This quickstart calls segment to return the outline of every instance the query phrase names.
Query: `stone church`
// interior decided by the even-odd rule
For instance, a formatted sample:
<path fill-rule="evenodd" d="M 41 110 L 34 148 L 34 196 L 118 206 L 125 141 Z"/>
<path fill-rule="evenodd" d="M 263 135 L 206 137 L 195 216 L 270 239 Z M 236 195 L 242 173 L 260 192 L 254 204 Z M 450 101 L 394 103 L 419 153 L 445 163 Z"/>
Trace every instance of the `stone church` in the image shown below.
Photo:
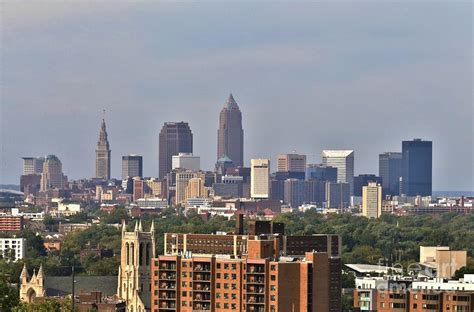
<path fill-rule="evenodd" d="M 143 231 L 141 220 L 135 224 L 135 228 L 133 232 L 127 232 L 125 222 L 122 226 L 121 263 L 119 268 L 118 275 L 117 296 L 127 302 L 127 312 L 142 312 L 151 311 L 151 285 L 152 281 L 151 274 L 151 262 L 155 255 L 154 223 L 151 226 L 150 231 Z"/>

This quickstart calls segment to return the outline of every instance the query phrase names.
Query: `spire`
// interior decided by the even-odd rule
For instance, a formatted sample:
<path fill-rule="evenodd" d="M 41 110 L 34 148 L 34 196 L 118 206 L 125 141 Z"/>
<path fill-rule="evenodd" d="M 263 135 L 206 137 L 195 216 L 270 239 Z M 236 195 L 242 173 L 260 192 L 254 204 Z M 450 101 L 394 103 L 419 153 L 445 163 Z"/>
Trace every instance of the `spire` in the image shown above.
<path fill-rule="evenodd" d="M 139 228 L 138 221 L 136 221 L 135 226 L 135 227 L 134 231 L 137 232 L 139 231 Z"/>
<path fill-rule="evenodd" d="M 141 233 L 143 231 L 141 218 L 139 221 L 139 227 L 138 229 Z"/>
<path fill-rule="evenodd" d="M 42 279 L 44 278 L 43 271 L 43 267 L 41 263 L 40 266 L 40 267 L 37 274 L 36 278 L 38 279 Z"/>
<path fill-rule="evenodd" d="M 154 221 L 153 219 L 151 225 L 150 229 L 150 233 L 154 233 L 155 229 L 154 225 Z"/>
<path fill-rule="evenodd" d="M 123 238 L 125 231 L 126 233 L 126 227 L 125 218 L 122 223 L 122 236 Z"/>
<path fill-rule="evenodd" d="M 237 110 L 239 109 L 238 105 L 235 100 L 232 94 L 231 92 L 227 100 L 225 108 L 226 107 L 228 109 L 237 109 Z"/>
<path fill-rule="evenodd" d="M 20 276 L 20 277 L 22 281 L 27 281 L 28 277 L 28 273 L 25 262 Z"/>

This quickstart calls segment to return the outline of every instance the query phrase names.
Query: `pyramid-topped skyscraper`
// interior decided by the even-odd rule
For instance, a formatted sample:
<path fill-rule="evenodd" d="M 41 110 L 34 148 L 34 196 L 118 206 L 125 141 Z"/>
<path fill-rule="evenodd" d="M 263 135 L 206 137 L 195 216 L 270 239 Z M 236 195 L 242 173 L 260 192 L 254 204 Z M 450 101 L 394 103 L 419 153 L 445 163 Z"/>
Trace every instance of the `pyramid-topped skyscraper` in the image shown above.
<path fill-rule="evenodd" d="M 219 122 L 218 136 L 217 159 L 226 156 L 231 159 L 235 166 L 243 166 L 243 146 L 244 138 L 242 126 L 242 115 L 238 105 L 231 93 L 220 113 Z"/>
<path fill-rule="evenodd" d="M 111 152 L 109 144 L 108 137 L 106 129 L 105 119 L 103 117 L 99 135 L 99 139 L 97 144 L 96 155 L 96 170 L 95 177 L 107 180 L 111 179 L 110 178 L 111 162 Z"/>

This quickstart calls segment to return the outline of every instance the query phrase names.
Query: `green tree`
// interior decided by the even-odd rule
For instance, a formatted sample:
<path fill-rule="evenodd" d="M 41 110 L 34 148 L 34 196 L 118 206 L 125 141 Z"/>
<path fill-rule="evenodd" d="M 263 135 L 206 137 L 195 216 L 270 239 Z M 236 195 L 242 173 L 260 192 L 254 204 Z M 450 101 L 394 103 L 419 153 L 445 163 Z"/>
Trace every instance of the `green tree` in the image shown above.
<path fill-rule="evenodd" d="M 16 289 L 12 287 L 5 281 L 0 281 L 0 311 L 4 312 L 8 312 L 12 311 L 13 308 L 16 307 L 19 303 L 18 293 Z"/>

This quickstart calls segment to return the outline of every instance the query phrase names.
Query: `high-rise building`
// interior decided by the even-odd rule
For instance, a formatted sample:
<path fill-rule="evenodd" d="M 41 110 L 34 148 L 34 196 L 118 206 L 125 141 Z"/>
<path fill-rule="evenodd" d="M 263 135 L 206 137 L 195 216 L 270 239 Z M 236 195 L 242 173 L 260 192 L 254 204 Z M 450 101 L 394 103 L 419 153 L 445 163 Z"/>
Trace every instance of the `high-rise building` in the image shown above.
<path fill-rule="evenodd" d="M 354 191 L 353 187 L 354 171 L 354 150 L 323 150 L 322 157 L 323 165 L 327 166 L 331 166 L 337 168 L 337 182 L 349 183 L 350 196 Z"/>
<path fill-rule="evenodd" d="M 217 160 L 224 156 L 229 157 L 236 166 L 243 166 L 244 133 L 242 127 L 242 114 L 236 102 L 231 94 L 230 94 L 226 103 L 220 112 L 219 121 L 218 137 L 217 156 Z"/>
<path fill-rule="evenodd" d="M 384 195 L 399 195 L 400 185 L 400 177 L 402 177 L 402 153 L 398 152 L 387 152 L 379 155 L 379 175 L 382 179 L 382 189 Z"/>
<path fill-rule="evenodd" d="M 375 182 L 369 182 L 367 186 L 363 186 L 362 195 L 362 213 L 364 217 L 371 218 L 379 218 L 382 213 L 382 189 L 381 185 Z"/>
<path fill-rule="evenodd" d="M 172 169 L 182 169 L 195 171 L 199 171 L 200 169 L 200 157 L 196 156 L 191 153 L 178 153 L 178 155 L 173 155 L 172 158 Z"/>
<path fill-rule="evenodd" d="M 306 170 L 306 179 L 309 180 L 315 180 L 331 182 L 337 182 L 337 168 L 320 164 L 308 164 Z"/>
<path fill-rule="evenodd" d="M 269 180 L 270 172 L 270 159 L 251 159 L 251 198 L 269 198 L 270 194 L 270 178 Z"/>
<path fill-rule="evenodd" d="M 403 169 L 402 180 L 402 189 L 404 195 L 411 196 L 431 196 L 432 192 L 432 141 L 424 141 L 420 139 L 415 139 L 411 141 L 402 141 L 402 148 Z"/>
<path fill-rule="evenodd" d="M 353 195 L 356 196 L 361 197 L 362 195 L 362 188 L 367 185 L 371 182 L 375 182 L 379 184 L 382 184 L 382 178 L 377 176 L 373 174 L 361 174 L 359 175 L 354 177 L 354 191 Z"/>
<path fill-rule="evenodd" d="M 151 273 L 152 260 L 155 256 L 155 249 L 154 228 L 153 221 L 149 232 L 143 231 L 141 221 L 135 224 L 135 230 L 127 233 L 125 221 L 122 226 L 121 260 L 118 272 L 117 297 L 126 300 L 127 312 L 136 312 L 151 311 L 151 296 L 152 282 Z"/>
<path fill-rule="evenodd" d="M 305 172 L 306 166 L 306 155 L 292 154 L 279 154 L 277 157 L 277 171 L 282 172 Z"/>
<path fill-rule="evenodd" d="M 23 157 L 23 175 L 40 174 L 43 172 L 43 164 L 46 158 L 42 157 Z"/>
<path fill-rule="evenodd" d="M 45 191 L 51 188 L 64 189 L 66 182 L 66 178 L 62 171 L 62 164 L 58 157 L 54 155 L 48 155 L 45 160 L 43 166 L 43 171 L 41 177 L 41 188 L 40 186 L 41 191 Z"/>
<path fill-rule="evenodd" d="M 190 179 L 186 188 L 186 200 L 192 198 L 207 198 L 208 196 L 208 192 L 204 185 L 204 180 L 201 178 L 196 177 Z"/>
<path fill-rule="evenodd" d="M 111 169 L 111 152 L 109 144 L 108 137 L 106 129 L 105 119 L 102 119 L 101 130 L 100 128 L 99 139 L 97 143 L 96 154 L 96 164 L 95 177 L 103 179 L 108 180 L 110 179 Z"/>
<path fill-rule="evenodd" d="M 326 182 L 325 187 L 325 192 L 326 208 L 336 208 L 341 209 L 349 207 L 350 204 L 349 183 L 341 182 L 333 183 L 335 182 Z"/>
<path fill-rule="evenodd" d="M 143 177 L 143 157 L 138 155 L 130 154 L 132 155 L 124 156 L 122 158 L 122 179 L 126 179 L 129 177 L 133 178 L 134 177 Z"/>
<path fill-rule="evenodd" d="M 166 122 L 161 130 L 159 137 L 159 178 L 161 179 L 167 175 L 172 169 L 172 156 L 181 153 L 193 153 L 193 135 L 187 122 Z"/>

